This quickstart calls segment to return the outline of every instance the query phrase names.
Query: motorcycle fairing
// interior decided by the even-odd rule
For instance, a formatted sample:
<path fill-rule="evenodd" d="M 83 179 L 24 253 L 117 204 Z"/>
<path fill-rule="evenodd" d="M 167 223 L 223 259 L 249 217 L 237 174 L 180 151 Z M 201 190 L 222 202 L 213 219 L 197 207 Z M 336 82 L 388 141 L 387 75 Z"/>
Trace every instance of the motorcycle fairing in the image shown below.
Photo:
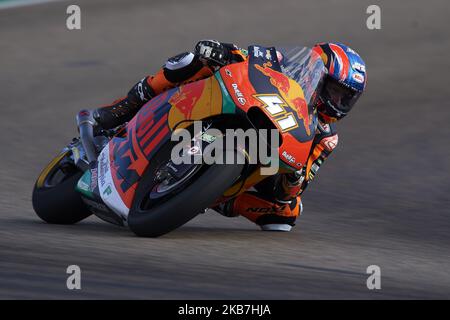
<path fill-rule="evenodd" d="M 222 106 L 224 100 L 228 112 L 234 112 L 226 95 L 222 96 L 219 81 L 216 77 L 213 77 L 168 90 L 154 98 L 142 107 L 138 113 L 127 125 L 126 132 L 121 136 L 114 137 L 101 153 L 108 154 L 107 175 L 99 174 L 99 179 L 103 176 L 107 180 L 110 187 L 109 195 L 104 193 L 106 189 L 101 191 L 103 201 L 112 207 L 115 212 L 126 218 L 132 203 L 137 185 L 153 156 L 165 142 L 170 139 L 172 131 L 177 127 L 187 126 L 186 120 L 201 120 L 213 115 L 223 114 Z"/>
<path fill-rule="evenodd" d="M 304 136 L 308 129 L 314 129 L 314 121 L 309 115 L 310 110 L 301 103 L 302 89 L 297 83 L 278 71 L 270 69 L 271 65 L 278 69 L 274 60 L 275 49 L 269 49 L 264 62 L 260 65 L 252 62 L 251 55 L 255 53 L 251 49 L 249 60 L 224 67 L 211 77 L 168 90 L 149 101 L 128 124 L 124 135 L 114 137 L 102 151 L 103 160 L 99 161 L 99 184 L 102 200 L 124 219 L 126 219 L 134 197 L 136 187 L 153 156 L 165 142 L 169 140 L 173 129 L 189 125 L 189 120 L 200 120 L 225 113 L 237 113 L 244 114 L 252 107 L 259 107 L 276 123 L 277 118 L 269 113 L 260 96 L 264 94 L 277 95 L 286 102 L 284 110 L 293 114 L 298 122 L 305 123 L 296 132 L 292 130 L 283 132 L 279 126 L 284 141 L 280 149 L 280 159 L 292 170 L 299 170 L 306 161 L 312 142 L 313 134 Z M 100 162 L 107 168 L 102 174 Z M 291 97 L 296 94 L 300 99 L 292 101 Z M 263 179 L 260 177 L 254 177 L 250 180 Z M 258 90 L 271 90 L 269 91 L 256 91 L 255 86 Z M 100 182 L 101 177 L 106 183 Z M 264 89 L 260 87 L 264 83 Z"/>
<path fill-rule="evenodd" d="M 104 203 L 125 221 L 131 206 L 132 197 L 134 194 L 134 186 L 130 186 L 125 180 L 121 178 L 117 171 L 117 166 L 111 160 L 111 155 L 110 144 L 107 144 L 101 152 L 97 162 L 98 168 L 98 181 L 99 193 Z M 124 185 L 127 190 L 124 190 Z"/>

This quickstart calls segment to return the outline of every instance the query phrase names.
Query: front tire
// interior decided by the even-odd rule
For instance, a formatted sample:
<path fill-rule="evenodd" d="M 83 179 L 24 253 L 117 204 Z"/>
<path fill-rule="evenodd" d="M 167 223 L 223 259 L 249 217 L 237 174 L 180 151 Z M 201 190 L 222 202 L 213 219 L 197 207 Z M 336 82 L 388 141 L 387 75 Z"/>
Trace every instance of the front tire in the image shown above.
<path fill-rule="evenodd" d="M 81 177 L 83 173 L 76 168 L 68 159 L 68 152 L 58 156 L 51 161 L 43 171 L 35 183 L 32 196 L 32 202 L 34 210 L 39 217 L 46 222 L 52 224 L 74 224 L 86 218 L 92 214 L 82 200 L 80 195 L 75 189 L 76 184 Z M 56 180 L 55 175 L 59 175 Z"/>
<path fill-rule="evenodd" d="M 129 227 L 136 235 L 144 237 L 158 237 L 167 233 L 179 227 L 192 219 L 209 206 L 223 194 L 241 174 L 244 165 L 240 164 L 213 164 L 200 171 L 195 178 L 195 180 L 191 181 L 180 190 L 180 189 L 166 201 L 151 208 L 146 210 L 141 208 L 143 201 L 147 201 L 149 191 L 154 185 L 154 174 L 155 170 L 148 170 L 144 175 L 137 189 L 133 204 L 128 216 L 128 223 Z"/>

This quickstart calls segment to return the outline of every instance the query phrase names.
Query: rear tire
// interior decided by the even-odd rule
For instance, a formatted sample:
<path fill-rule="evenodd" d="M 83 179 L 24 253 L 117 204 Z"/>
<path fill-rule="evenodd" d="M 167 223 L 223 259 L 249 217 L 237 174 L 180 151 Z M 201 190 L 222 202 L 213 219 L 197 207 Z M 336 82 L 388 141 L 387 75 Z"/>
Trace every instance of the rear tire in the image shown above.
<path fill-rule="evenodd" d="M 45 168 L 36 182 L 33 191 L 32 198 L 32 202 L 34 210 L 39 217 L 46 222 L 52 224 L 74 224 L 86 218 L 92 214 L 81 199 L 81 195 L 74 189 L 83 172 L 75 169 L 66 176 L 62 178 L 61 182 L 55 185 L 47 186 L 45 182 L 55 172 L 63 161 L 67 156 L 67 154 L 57 157 Z"/>

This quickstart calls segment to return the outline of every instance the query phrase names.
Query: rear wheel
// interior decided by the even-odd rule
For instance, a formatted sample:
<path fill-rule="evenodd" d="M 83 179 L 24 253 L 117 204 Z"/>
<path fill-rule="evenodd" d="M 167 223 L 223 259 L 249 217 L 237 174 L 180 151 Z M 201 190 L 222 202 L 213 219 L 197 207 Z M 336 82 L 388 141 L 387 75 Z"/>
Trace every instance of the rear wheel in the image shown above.
<path fill-rule="evenodd" d="M 211 165 L 201 164 L 193 165 L 186 170 L 185 174 L 177 179 L 166 175 L 166 178 L 160 178 L 166 174 L 164 170 L 170 162 L 170 142 L 152 159 L 153 164 L 143 176 L 137 188 L 133 204 L 128 216 L 128 224 L 131 230 L 138 236 L 151 237 L 157 237 L 167 233 L 177 228 L 191 220 L 198 214 L 206 209 L 227 190 L 240 175 L 244 165 L 240 164 L 215 164 Z M 233 150 L 228 152 L 237 152 Z"/>
<path fill-rule="evenodd" d="M 66 152 L 54 158 L 41 173 L 35 184 L 32 197 L 32 201 L 33 207 L 37 215 L 43 220 L 52 224 L 73 224 L 84 219 L 92 214 L 82 200 L 80 195 L 75 189 L 76 184 L 83 174 L 71 161 L 68 157 L 70 153 Z"/>

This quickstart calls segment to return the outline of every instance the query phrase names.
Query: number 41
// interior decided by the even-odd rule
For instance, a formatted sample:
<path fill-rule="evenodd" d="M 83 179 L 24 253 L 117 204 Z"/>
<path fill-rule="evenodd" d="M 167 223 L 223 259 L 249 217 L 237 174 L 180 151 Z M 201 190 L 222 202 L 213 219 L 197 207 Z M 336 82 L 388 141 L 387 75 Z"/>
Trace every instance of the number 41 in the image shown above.
<path fill-rule="evenodd" d="M 268 95 L 258 95 L 254 96 L 264 104 L 264 108 L 271 114 L 274 119 L 278 124 L 282 131 L 283 132 L 289 131 L 293 129 L 298 127 L 298 124 L 292 112 L 288 113 L 284 107 L 288 106 L 285 101 L 282 100 L 279 96 L 274 94 Z"/>

